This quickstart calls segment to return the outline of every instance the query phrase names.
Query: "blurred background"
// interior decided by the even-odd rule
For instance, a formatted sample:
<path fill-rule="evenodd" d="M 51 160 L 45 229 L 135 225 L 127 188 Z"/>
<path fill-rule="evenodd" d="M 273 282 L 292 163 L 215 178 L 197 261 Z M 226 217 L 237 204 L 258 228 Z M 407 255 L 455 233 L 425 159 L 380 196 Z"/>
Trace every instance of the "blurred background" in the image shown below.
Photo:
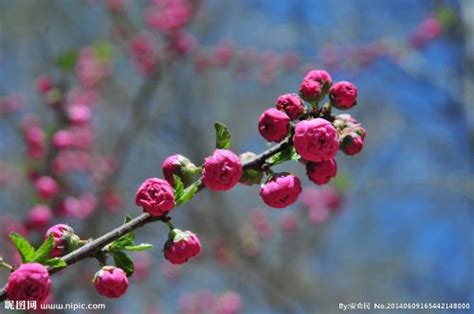
<path fill-rule="evenodd" d="M 368 131 L 363 151 L 354 158 L 338 153 L 339 175 L 323 188 L 311 184 L 298 162 L 281 164 L 278 169 L 293 172 L 301 178 L 306 189 L 297 204 L 285 209 L 267 208 L 258 196 L 259 187 L 239 185 L 227 194 L 205 190 L 171 215 L 176 227 L 198 233 L 204 248 L 200 256 L 179 267 L 165 261 L 161 250 L 168 233 L 165 225 L 156 223 L 138 230 L 136 239 L 156 245 L 152 251 L 132 254 L 136 269 L 126 296 L 110 301 L 96 294 L 90 280 L 99 267 L 96 260 L 83 261 L 54 276 L 51 303 L 106 303 L 108 313 L 339 313 L 339 302 L 469 302 L 474 306 L 473 271 L 473 181 L 474 1 L 356 0 L 298 0 L 180 1 L 110 0 L 104 1 L 0 0 L 0 255 L 9 262 L 19 263 L 7 235 L 13 229 L 39 245 L 47 227 L 55 223 L 69 223 L 82 238 L 96 237 L 119 225 L 127 213 L 136 217 L 142 210 L 134 205 L 134 193 L 141 182 L 148 177 L 162 177 L 161 164 L 166 157 L 179 152 L 199 166 L 214 148 L 214 121 L 224 121 L 233 135 L 233 152 L 262 152 L 268 147 L 257 131 L 258 116 L 283 93 L 296 92 L 305 73 L 311 69 L 327 69 L 335 80 L 352 81 L 359 89 L 358 105 L 350 112 Z M 59 192 L 50 197 L 38 193 L 37 180 L 47 175 L 59 184 Z M 458 311 L 446 309 L 424 312 L 449 313 Z M 4 283 L 9 272 L 2 270 L 0 277 Z"/>

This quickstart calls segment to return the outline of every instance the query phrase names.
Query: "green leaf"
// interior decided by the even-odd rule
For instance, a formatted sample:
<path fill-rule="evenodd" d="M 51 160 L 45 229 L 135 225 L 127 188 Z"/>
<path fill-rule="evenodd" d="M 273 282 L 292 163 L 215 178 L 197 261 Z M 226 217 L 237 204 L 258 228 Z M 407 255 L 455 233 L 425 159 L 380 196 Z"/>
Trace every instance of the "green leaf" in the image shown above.
<path fill-rule="evenodd" d="M 18 251 L 22 259 L 22 262 L 25 263 L 30 261 L 34 255 L 35 251 L 34 247 L 30 244 L 28 240 L 20 235 L 13 232 L 11 233 L 10 234 L 10 238 L 14 244 Z"/>
<path fill-rule="evenodd" d="M 290 160 L 297 160 L 301 157 L 297 153 L 294 147 L 295 146 L 290 146 L 269 158 L 268 163 L 272 165 L 277 165 Z"/>
<path fill-rule="evenodd" d="M 344 192 L 348 190 L 352 185 L 351 179 L 346 174 L 342 172 L 338 172 L 337 176 L 331 180 L 331 184 L 334 188 L 340 192 Z"/>
<path fill-rule="evenodd" d="M 129 277 L 133 274 L 134 270 L 134 265 L 132 260 L 126 253 L 119 251 L 117 252 L 113 252 L 113 257 L 115 265 L 123 270 L 127 275 Z"/>
<path fill-rule="evenodd" d="M 143 251 L 148 250 L 154 247 L 153 246 L 152 244 L 145 243 L 141 243 L 141 244 L 129 246 L 126 246 L 122 249 L 129 251 Z"/>
<path fill-rule="evenodd" d="M 94 44 L 93 47 L 95 55 L 98 58 L 106 61 L 112 59 L 115 53 L 114 48 L 109 42 L 103 41 L 101 41 Z"/>
<path fill-rule="evenodd" d="M 60 55 L 56 60 L 56 65 L 62 70 L 66 72 L 74 71 L 78 57 L 78 53 L 77 49 L 70 49 Z"/>
<path fill-rule="evenodd" d="M 198 191 L 201 182 L 202 181 L 198 180 L 192 184 L 184 190 L 180 198 L 176 198 L 175 201 L 176 207 L 177 207 L 182 205 L 191 199 Z"/>
<path fill-rule="evenodd" d="M 42 265 L 48 266 L 52 268 L 57 268 L 66 267 L 67 265 L 67 264 L 63 259 L 59 258 L 54 258 L 52 259 L 47 260 L 41 263 L 44 264 Z"/>
<path fill-rule="evenodd" d="M 127 214 L 124 219 L 124 223 L 127 223 L 131 221 L 132 219 L 132 217 L 128 214 Z"/>
<path fill-rule="evenodd" d="M 119 251 L 125 247 L 134 245 L 134 236 L 133 232 L 129 232 L 112 243 L 110 247 L 110 251 L 112 252 Z"/>
<path fill-rule="evenodd" d="M 174 196 L 175 200 L 180 199 L 182 196 L 184 192 L 184 185 L 180 177 L 176 175 L 173 175 L 174 181 Z"/>
<path fill-rule="evenodd" d="M 49 257 L 50 253 L 54 246 L 54 239 L 52 235 L 50 235 L 41 245 L 35 252 L 33 257 L 32 257 L 30 261 L 32 262 L 36 262 L 41 263 L 49 259 Z"/>
<path fill-rule="evenodd" d="M 216 148 L 219 149 L 226 149 L 230 147 L 231 145 L 231 134 L 227 128 L 223 123 L 219 122 L 215 122 L 214 127 L 215 127 L 216 137 Z"/>
<path fill-rule="evenodd" d="M 112 252 L 116 251 L 120 251 L 122 249 L 126 246 L 130 246 L 134 245 L 134 234 L 133 232 L 129 232 L 116 240 L 110 245 L 109 250 Z M 127 223 L 132 220 L 131 216 L 127 214 L 124 220 L 124 223 Z"/>

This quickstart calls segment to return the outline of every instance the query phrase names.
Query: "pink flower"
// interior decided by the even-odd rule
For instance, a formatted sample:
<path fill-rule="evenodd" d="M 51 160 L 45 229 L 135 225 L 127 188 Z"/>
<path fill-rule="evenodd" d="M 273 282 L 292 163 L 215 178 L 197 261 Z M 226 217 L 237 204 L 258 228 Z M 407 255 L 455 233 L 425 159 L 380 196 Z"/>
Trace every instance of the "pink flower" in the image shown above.
<path fill-rule="evenodd" d="M 111 190 L 113 191 L 107 191 L 104 196 L 104 205 L 107 210 L 112 213 L 116 213 L 120 211 L 121 208 L 123 208 L 123 201 L 121 196 L 118 192 Z"/>
<path fill-rule="evenodd" d="M 59 193 L 59 186 L 56 181 L 56 180 L 51 177 L 47 176 L 43 176 L 38 178 L 37 178 L 35 182 L 35 187 L 37 192 L 40 196 L 42 198 L 46 200 L 53 198 Z"/>
<path fill-rule="evenodd" d="M 266 210 L 261 208 L 256 208 L 252 210 L 250 218 L 253 226 L 255 230 L 258 234 L 260 237 L 265 238 L 269 237 L 272 233 L 271 225 Z"/>
<path fill-rule="evenodd" d="M 357 89 L 355 85 L 349 82 L 345 81 L 341 81 L 336 83 L 332 85 L 329 91 L 331 103 L 331 105 L 339 109 L 344 110 L 349 109 L 356 105 L 357 93 Z"/>
<path fill-rule="evenodd" d="M 128 281 L 127 277 L 125 273 L 122 269 L 112 266 L 105 266 L 96 273 L 93 279 L 93 282 L 98 293 L 106 297 L 111 298 L 118 298 L 126 292 L 128 288 Z"/>
<path fill-rule="evenodd" d="M 332 83 L 332 79 L 330 75 L 327 71 L 323 70 L 311 70 L 305 75 L 304 80 L 308 80 L 317 82 L 322 86 L 326 85 L 324 84 L 331 85 Z"/>
<path fill-rule="evenodd" d="M 201 250 L 201 246 L 200 241 L 196 234 L 195 234 L 190 231 L 182 231 L 178 229 L 173 229 L 170 233 L 170 237 L 164 246 L 164 255 L 167 260 L 174 264 L 182 264 L 188 261 L 188 259 L 193 257 L 199 255 Z"/>
<path fill-rule="evenodd" d="M 81 126 L 82 125 L 86 124 L 90 121 L 91 117 L 91 111 L 89 107 L 85 105 L 81 104 L 77 104 L 70 106 L 67 110 L 67 115 L 69 120 L 72 124 Z"/>
<path fill-rule="evenodd" d="M 41 76 L 36 79 L 36 86 L 38 93 L 42 95 L 46 94 L 49 90 L 53 88 L 53 83 L 51 79 L 49 77 L 45 76 Z"/>
<path fill-rule="evenodd" d="M 234 55 L 234 47 L 232 42 L 230 41 L 223 41 L 219 43 L 215 49 L 214 56 L 215 62 L 216 60 L 217 65 L 221 66 L 225 66 L 228 65 Z"/>
<path fill-rule="evenodd" d="M 302 190 L 300 181 L 298 177 L 291 175 L 287 173 L 280 173 L 271 178 L 269 181 L 261 186 L 260 195 L 265 203 L 270 207 L 279 208 L 283 208 L 288 206 L 294 203 L 297 199 Z"/>
<path fill-rule="evenodd" d="M 328 209 L 337 210 L 341 208 L 343 201 L 342 195 L 335 189 L 329 186 L 325 186 L 322 188 L 316 188 L 312 186 L 309 186 L 304 188 L 301 194 L 300 199 L 302 206 L 308 209 L 316 207 L 323 207 Z"/>
<path fill-rule="evenodd" d="M 27 146 L 27 153 L 30 158 L 35 159 L 40 159 L 44 157 L 45 151 L 45 140 L 46 136 L 44 132 L 40 127 L 36 125 L 26 126 L 24 130 L 24 134 Z"/>
<path fill-rule="evenodd" d="M 61 130 L 57 132 L 56 132 L 53 137 L 52 142 L 55 148 L 60 149 L 64 149 L 69 148 L 74 145 L 74 137 L 72 132 L 68 130 Z"/>
<path fill-rule="evenodd" d="M 171 33 L 185 26 L 190 21 L 193 12 L 191 6 L 187 4 L 186 0 L 154 0 L 154 5 L 147 9 L 147 13 L 146 18 L 148 25 L 163 33 Z"/>
<path fill-rule="evenodd" d="M 48 297 L 51 289 L 51 282 L 48 271 L 44 266 L 38 263 L 27 263 L 20 265 L 20 267 L 10 274 L 6 288 L 7 298 L 11 301 L 35 301 L 42 304 Z"/>
<path fill-rule="evenodd" d="M 235 314 L 239 313 L 242 309 L 242 300 L 239 294 L 233 291 L 229 291 L 222 293 L 218 298 L 216 302 L 215 309 L 215 314 Z"/>
<path fill-rule="evenodd" d="M 134 257 L 134 271 L 133 275 L 136 280 L 141 281 L 145 280 L 149 277 L 152 260 L 150 253 L 146 252 L 138 252 Z"/>
<path fill-rule="evenodd" d="M 309 120 L 305 120 L 300 122 L 296 125 L 293 140 L 296 151 L 300 154 L 303 159 L 310 161 L 318 162 L 323 160 L 327 160 L 335 156 L 339 147 L 337 130 L 328 121 L 320 118 Z"/>
<path fill-rule="evenodd" d="M 157 50 L 153 44 L 151 37 L 148 33 L 144 33 L 136 36 L 130 43 L 130 50 L 136 67 L 140 73 L 146 75 L 150 74 L 154 72 L 158 69 L 159 65 L 159 59 Z"/>
<path fill-rule="evenodd" d="M 298 217 L 293 212 L 282 217 L 280 221 L 281 227 L 283 231 L 287 232 L 291 232 L 295 231 L 298 227 Z"/>
<path fill-rule="evenodd" d="M 51 210 L 48 206 L 44 205 L 35 205 L 30 211 L 27 215 L 25 224 L 28 230 L 40 231 L 45 229 L 49 224 L 52 218 L 52 214 Z"/>
<path fill-rule="evenodd" d="M 265 111 L 259 118 L 258 128 L 260 133 L 267 141 L 274 142 L 278 142 L 282 140 L 287 136 L 289 129 L 289 123 L 290 119 L 286 113 L 278 110 L 274 108 L 270 108 Z"/>
<path fill-rule="evenodd" d="M 296 94 L 286 94 L 279 96 L 277 100 L 276 107 L 278 110 L 282 110 L 285 111 L 289 118 L 292 120 L 296 119 L 299 116 L 304 112 L 304 107 L 303 102 L 300 97 Z"/>
<path fill-rule="evenodd" d="M 206 158 L 205 161 L 203 171 L 202 181 L 207 188 L 217 191 L 222 191 L 229 190 L 237 184 L 242 174 L 242 168 L 240 158 L 229 150 L 223 149 L 216 149 L 213 153 L 213 155 Z"/>
<path fill-rule="evenodd" d="M 144 211 L 148 212 L 151 216 L 162 216 L 169 212 L 173 208 L 175 204 L 174 197 L 174 193 L 172 188 L 170 184 L 166 181 L 162 179 L 154 178 L 146 179 L 138 189 L 135 196 L 135 202 L 137 206 L 143 207 Z"/>
<path fill-rule="evenodd" d="M 74 234 L 74 230 L 69 226 L 65 224 L 57 224 L 48 229 L 45 235 L 45 239 L 48 239 L 52 234 L 54 242 L 54 246 L 50 253 L 50 257 L 60 257 L 64 255 L 69 251 L 73 250 L 75 246 L 71 244 L 78 244 L 79 238 Z"/>
<path fill-rule="evenodd" d="M 187 54 L 193 50 L 196 46 L 196 41 L 195 37 L 191 34 L 183 31 L 177 31 L 172 34 L 170 38 L 169 47 L 170 50 L 180 56 L 186 55 Z"/>
<path fill-rule="evenodd" d="M 193 176 L 199 169 L 187 158 L 179 154 L 174 155 L 170 156 L 165 159 L 162 164 L 163 174 L 167 182 L 174 186 L 174 179 L 173 175 L 180 177 L 184 184 L 186 186 L 190 184 Z"/>
<path fill-rule="evenodd" d="M 76 74 L 81 83 L 85 87 L 90 88 L 94 88 L 98 85 L 109 75 L 110 69 L 110 63 L 102 59 L 98 58 L 94 49 L 90 47 L 86 47 L 81 50 L 79 56 L 78 60 L 76 64 Z"/>
<path fill-rule="evenodd" d="M 311 181 L 318 185 L 322 185 L 328 183 L 332 178 L 336 176 L 337 172 L 337 164 L 335 158 L 330 159 L 319 162 L 308 162 L 306 166 L 307 175 Z"/>
<path fill-rule="evenodd" d="M 362 149 L 363 147 L 365 134 L 365 132 L 363 137 L 359 134 L 355 132 L 348 132 L 341 135 L 340 140 L 340 148 L 346 155 L 350 155 L 350 156 L 358 154 Z M 362 127 L 361 129 L 365 131 Z"/>
<path fill-rule="evenodd" d="M 316 101 L 320 97 L 322 92 L 322 88 L 321 84 L 316 81 L 310 80 L 303 80 L 299 88 L 299 93 L 302 99 L 306 100 L 304 101 L 312 102 Z"/>

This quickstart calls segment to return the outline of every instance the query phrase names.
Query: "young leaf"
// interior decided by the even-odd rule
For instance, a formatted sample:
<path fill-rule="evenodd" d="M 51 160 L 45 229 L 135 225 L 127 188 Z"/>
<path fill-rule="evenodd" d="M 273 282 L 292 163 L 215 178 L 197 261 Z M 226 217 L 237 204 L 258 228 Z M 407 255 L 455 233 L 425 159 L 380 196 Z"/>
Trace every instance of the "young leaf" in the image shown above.
<path fill-rule="evenodd" d="M 115 252 L 113 252 L 113 257 L 115 265 L 123 270 L 129 278 L 133 273 L 134 271 L 134 265 L 132 260 L 126 253 L 119 251 Z"/>
<path fill-rule="evenodd" d="M 75 68 L 78 57 L 78 51 L 75 49 L 70 49 L 63 53 L 58 57 L 56 61 L 56 65 L 62 70 L 66 72 L 70 72 L 71 71 Z"/>
<path fill-rule="evenodd" d="M 202 183 L 200 182 L 202 181 L 198 180 L 192 184 L 184 190 L 184 191 L 179 199 L 175 199 L 176 207 L 180 206 L 187 202 L 188 201 L 197 193 L 199 186 Z"/>
<path fill-rule="evenodd" d="M 10 234 L 10 238 L 14 244 L 18 251 L 22 259 L 22 262 L 25 263 L 29 262 L 32 258 L 35 252 L 35 250 L 33 246 L 29 243 L 29 241 L 20 235 L 13 232 L 11 233 Z"/>
<path fill-rule="evenodd" d="M 216 137 L 216 148 L 221 149 L 226 149 L 230 147 L 231 145 L 231 134 L 227 128 L 223 123 L 219 122 L 215 122 L 214 127 L 215 127 Z"/>
<path fill-rule="evenodd" d="M 119 251 L 125 247 L 134 245 L 134 236 L 132 232 L 129 232 L 121 237 L 115 241 L 110 245 L 110 251 L 112 252 Z"/>
<path fill-rule="evenodd" d="M 123 250 L 132 251 L 143 251 L 148 250 L 154 247 L 153 246 L 152 244 L 145 243 L 144 243 L 136 245 L 128 246 L 123 247 Z"/>
<path fill-rule="evenodd" d="M 133 232 L 129 232 L 113 242 L 110 246 L 110 250 L 111 252 L 116 251 L 120 251 L 122 248 L 126 246 L 130 246 L 134 244 L 134 234 Z M 127 214 L 124 220 L 124 223 L 127 223 L 132 220 L 131 216 Z"/>
<path fill-rule="evenodd" d="M 277 165 L 290 160 L 297 160 L 301 157 L 299 155 L 294 148 L 294 146 L 290 146 L 269 158 L 268 163 L 272 165 Z"/>
<path fill-rule="evenodd" d="M 49 259 L 49 255 L 54 246 L 54 240 L 52 235 L 50 235 L 47 240 L 44 241 L 39 248 L 35 251 L 34 255 L 31 259 L 30 262 L 36 262 L 41 263 Z"/>
<path fill-rule="evenodd" d="M 173 175 L 174 181 L 174 194 L 175 200 L 180 199 L 182 196 L 184 192 L 184 185 L 180 177 L 176 175 Z"/>
<path fill-rule="evenodd" d="M 124 223 L 127 223 L 132 220 L 132 217 L 128 214 L 127 214 L 124 219 Z"/>
<path fill-rule="evenodd" d="M 57 268 L 66 267 L 67 265 L 67 264 L 63 259 L 59 258 L 54 258 L 47 260 L 41 263 L 44 264 L 42 265 L 48 266 L 52 268 Z"/>

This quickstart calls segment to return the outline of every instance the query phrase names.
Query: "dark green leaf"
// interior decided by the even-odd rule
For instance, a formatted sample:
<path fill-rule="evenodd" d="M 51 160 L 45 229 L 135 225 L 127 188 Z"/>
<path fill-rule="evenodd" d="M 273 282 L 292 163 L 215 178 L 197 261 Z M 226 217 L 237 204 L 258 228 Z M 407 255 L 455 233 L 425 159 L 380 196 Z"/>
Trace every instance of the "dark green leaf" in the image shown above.
<path fill-rule="evenodd" d="M 198 180 L 185 189 L 180 198 L 175 200 L 176 206 L 177 207 L 182 205 L 188 201 L 198 192 L 199 186 L 202 183 L 200 182 L 202 181 Z"/>
<path fill-rule="evenodd" d="M 215 127 L 216 137 L 216 148 L 221 149 L 226 149 L 230 147 L 231 145 L 231 134 L 227 128 L 223 123 L 219 122 L 215 122 L 214 127 Z"/>
<path fill-rule="evenodd" d="M 24 263 L 29 262 L 33 256 L 35 252 L 35 250 L 33 246 L 29 243 L 29 241 L 20 235 L 13 232 L 11 233 L 10 234 L 10 238 L 14 244 L 18 251 L 22 259 L 23 264 Z"/>
<path fill-rule="evenodd" d="M 145 243 L 141 243 L 141 244 L 129 246 L 126 246 L 122 249 L 129 251 L 143 251 L 148 250 L 154 247 L 153 246 L 152 244 Z"/>
<path fill-rule="evenodd" d="M 67 264 L 63 259 L 59 258 L 54 258 L 52 259 L 47 260 L 41 263 L 44 265 L 47 266 L 54 268 L 58 268 L 65 267 L 67 266 Z"/>
<path fill-rule="evenodd" d="M 113 252 L 113 257 L 115 265 L 123 270 L 127 275 L 129 277 L 133 274 L 134 270 L 134 265 L 132 260 L 126 253 L 119 251 L 115 252 Z"/>
<path fill-rule="evenodd" d="M 58 57 L 56 61 L 56 65 L 62 70 L 66 72 L 74 71 L 78 57 L 78 51 L 75 49 L 70 49 L 63 53 Z"/>
<path fill-rule="evenodd" d="M 50 253 L 54 246 L 54 240 L 52 235 L 50 235 L 41 245 L 35 252 L 33 257 L 32 257 L 30 261 L 32 262 L 36 262 L 41 263 L 49 259 L 49 257 Z"/>

